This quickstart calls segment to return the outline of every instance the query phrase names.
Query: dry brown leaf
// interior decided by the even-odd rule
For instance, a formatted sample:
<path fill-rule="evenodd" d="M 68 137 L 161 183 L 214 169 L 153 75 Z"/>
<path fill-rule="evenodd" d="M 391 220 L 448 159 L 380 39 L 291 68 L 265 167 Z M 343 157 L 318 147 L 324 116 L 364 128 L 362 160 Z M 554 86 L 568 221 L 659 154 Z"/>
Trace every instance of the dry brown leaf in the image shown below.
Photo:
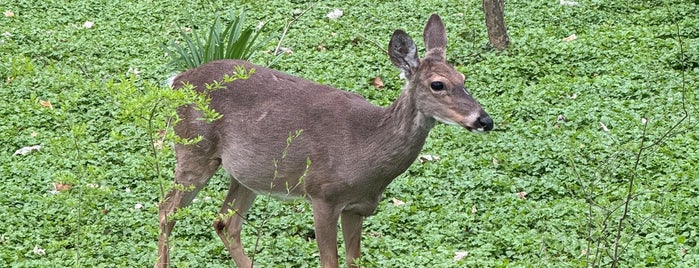
<path fill-rule="evenodd" d="M 26 155 L 34 151 L 38 151 L 41 149 L 41 145 L 33 145 L 35 146 L 31 146 L 23 147 L 19 149 L 14 152 L 13 156 L 20 155 Z"/>
<path fill-rule="evenodd" d="M 471 213 L 474 214 L 478 212 L 478 210 L 476 205 L 473 205 L 471 209 Z"/>
<path fill-rule="evenodd" d="M 378 77 L 375 77 L 370 80 L 370 84 L 376 88 L 377 89 L 382 89 L 384 86 L 384 84 L 380 76 L 376 76 Z"/>
<path fill-rule="evenodd" d="M 526 198 L 527 192 L 518 192 L 517 194 L 518 198 L 525 200 L 526 200 Z"/>
<path fill-rule="evenodd" d="M 424 155 L 420 155 L 418 158 L 418 159 L 420 162 L 421 163 L 432 162 L 439 161 L 440 159 L 440 157 L 436 155 L 431 155 L 428 154 Z"/>
<path fill-rule="evenodd" d="M 41 100 L 40 98 L 39 102 L 42 107 L 46 107 L 52 109 L 53 109 L 53 107 L 50 101 L 46 100 Z"/>
<path fill-rule="evenodd" d="M 578 4 L 579 3 L 574 1 L 560 0 L 559 3 L 560 5 L 567 6 L 577 6 Z"/>
<path fill-rule="evenodd" d="M 569 42 L 577 39 L 577 38 L 576 34 L 573 34 L 569 36 L 562 39 L 562 41 L 567 42 Z"/>
<path fill-rule="evenodd" d="M 293 53 L 292 49 L 285 47 L 279 47 L 279 51 L 283 52 L 281 53 L 291 54 Z"/>
<path fill-rule="evenodd" d="M 400 206 L 405 205 L 405 202 L 395 198 L 396 197 L 392 198 L 393 205 L 396 206 Z"/>
<path fill-rule="evenodd" d="M 15 16 L 14 12 L 10 11 L 12 10 L 7 10 L 5 11 L 4 12 L 4 16 L 7 17 L 11 17 Z"/>
<path fill-rule="evenodd" d="M 567 122 L 568 120 L 563 114 L 560 114 L 559 116 L 558 114 L 557 121 L 563 122 Z"/>
<path fill-rule="evenodd" d="M 70 190 L 71 189 L 73 185 L 72 184 L 64 183 L 55 182 L 54 185 L 54 187 L 56 190 L 61 192 Z"/>
<path fill-rule="evenodd" d="M 461 260 L 467 256 L 468 256 L 468 252 L 466 251 L 458 251 L 454 253 L 456 254 L 455 255 L 453 259 L 454 261 L 458 261 Z"/>

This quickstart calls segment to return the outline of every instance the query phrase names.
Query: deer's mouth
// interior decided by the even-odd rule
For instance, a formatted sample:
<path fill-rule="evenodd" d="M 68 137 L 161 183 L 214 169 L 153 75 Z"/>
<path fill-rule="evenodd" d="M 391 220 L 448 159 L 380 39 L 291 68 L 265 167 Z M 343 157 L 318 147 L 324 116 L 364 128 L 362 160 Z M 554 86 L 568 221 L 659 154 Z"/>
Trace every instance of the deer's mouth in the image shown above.
<path fill-rule="evenodd" d="M 458 123 L 448 120 L 453 124 L 457 124 L 463 127 L 472 132 L 481 133 L 487 132 L 493 129 L 494 125 L 492 118 L 488 114 L 484 112 L 479 112 L 481 113 L 464 116 Z"/>

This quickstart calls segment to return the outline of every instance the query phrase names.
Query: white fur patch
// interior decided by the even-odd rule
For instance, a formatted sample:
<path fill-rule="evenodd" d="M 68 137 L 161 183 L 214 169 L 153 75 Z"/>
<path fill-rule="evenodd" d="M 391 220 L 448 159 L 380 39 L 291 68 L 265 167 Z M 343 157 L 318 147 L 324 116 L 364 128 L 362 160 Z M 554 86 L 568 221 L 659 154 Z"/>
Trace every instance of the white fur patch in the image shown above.
<path fill-rule="evenodd" d="M 167 85 L 171 87 L 172 89 L 174 82 L 174 81 L 177 76 L 177 74 L 173 75 L 167 79 Z"/>
<path fill-rule="evenodd" d="M 436 116 L 432 116 L 438 121 L 446 124 L 453 125 L 458 125 L 458 123 L 448 119 L 443 118 Z"/>

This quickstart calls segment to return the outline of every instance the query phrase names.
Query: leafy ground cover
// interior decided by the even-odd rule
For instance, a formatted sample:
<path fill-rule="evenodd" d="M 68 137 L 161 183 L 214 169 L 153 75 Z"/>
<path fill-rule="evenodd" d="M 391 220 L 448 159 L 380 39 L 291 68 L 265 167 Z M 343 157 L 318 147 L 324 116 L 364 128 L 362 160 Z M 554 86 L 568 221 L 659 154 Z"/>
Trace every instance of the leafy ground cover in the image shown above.
<path fill-rule="evenodd" d="M 207 29 L 217 13 L 248 7 L 248 22 L 267 22 L 264 34 L 281 36 L 285 26 L 293 21 L 281 45 L 285 54 L 279 58 L 272 54 L 278 44 L 274 41 L 253 57 L 254 62 L 361 94 L 374 103 L 385 106 L 396 97 L 402 84 L 384 51 L 393 29 L 402 27 L 421 43 L 419 36 L 429 13 L 440 12 L 446 24 L 449 40 L 447 58 L 468 77 L 467 86 L 497 122 L 495 131 L 487 135 L 472 135 L 459 128 L 441 125 L 434 128 L 423 154 L 440 157 L 438 161 L 417 162 L 388 188 L 376 215 L 365 221 L 362 265 L 369 267 L 579 267 L 610 266 L 616 258 L 622 267 L 696 267 L 699 263 L 699 185 L 696 87 L 699 76 L 699 9 L 697 1 L 577 1 L 577 5 L 563 5 L 558 1 L 507 1 L 506 12 L 512 47 L 505 52 L 490 51 L 479 1 L 321 1 L 235 1 L 32 1 L 14 0 L 0 4 L 0 122 L 0 266 L 23 267 L 69 266 L 122 267 L 148 267 L 156 260 L 157 208 L 162 182 L 171 179 L 174 162 L 169 144 L 162 145 L 155 160 L 150 150 L 154 138 L 145 121 L 153 107 L 142 99 L 159 91 L 174 70 L 168 68 L 163 45 L 178 39 L 184 29 Z M 244 242 L 260 267 L 318 267 L 309 205 L 302 201 L 282 202 L 259 197 L 244 230 Z M 174 231 L 172 258 L 177 267 L 229 267 L 234 265 L 211 226 L 225 194 L 227 177 L 219 173 L 185 212 Z M 38 145 L 40 150 L 14 155 L 17 149 Z M 337 8 L 343 15 L 333 20 L 325 16 Z M 385 86 L 378 90 L 372 80 L 379 76 Z"/>

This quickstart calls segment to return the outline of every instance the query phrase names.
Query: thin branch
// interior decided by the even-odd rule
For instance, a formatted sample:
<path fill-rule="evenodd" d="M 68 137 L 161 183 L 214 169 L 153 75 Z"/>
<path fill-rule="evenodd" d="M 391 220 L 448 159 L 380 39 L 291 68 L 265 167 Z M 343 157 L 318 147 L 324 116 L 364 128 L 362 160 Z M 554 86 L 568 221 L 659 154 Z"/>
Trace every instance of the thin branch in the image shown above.
<path fill-rule="evenodd" d="M 680 32 L 680 28 L 678 23 L 675 23 L 677 39 L 680 50 L 680 63 L 682 64 L 681 73 L 681 91 L 682 97 L 681 101 L 683 116 L 674 124 L 659 138 L 650 144 L 645 146 L 647 126 L 646 122 L 644 122 L 640 145 L 635 157 L 633 172 L 629 180 L 626 198 L 624 204 L 624 209 L 622 214 L 619 219 L 617 227 L 614 245 L 614 251 L 610 268 L 617 268 L 619 261 L 619 244 L 624 221 L 628 218 L 628 213 L 631 201 L 633 198 L 633 190 L 635 179 L 638 173 L 638 167 L 643 154 L 645 151 L 658 145 L 670 136 L 683 122 L 689 118 L 689 113 L 686 107 L 686 68 L 684 54 L 684 46 Z M 667 13 L 671 13 L 668 5 L 666 5 Z"/>
<path fill-rule="evenodd" d="M 317 4 L 321 1 L 317 1 L 309 5 L 309 7 L 296 16 L 289 22 L 285 26 L 279 41 L 273 53 L 275 56 L 278 55 L 279 50 L 281 47 L 283 41 L 289 29 L 294 23 L 298 21 L 298 19 L 304 15 L 309 11 Z"/>

